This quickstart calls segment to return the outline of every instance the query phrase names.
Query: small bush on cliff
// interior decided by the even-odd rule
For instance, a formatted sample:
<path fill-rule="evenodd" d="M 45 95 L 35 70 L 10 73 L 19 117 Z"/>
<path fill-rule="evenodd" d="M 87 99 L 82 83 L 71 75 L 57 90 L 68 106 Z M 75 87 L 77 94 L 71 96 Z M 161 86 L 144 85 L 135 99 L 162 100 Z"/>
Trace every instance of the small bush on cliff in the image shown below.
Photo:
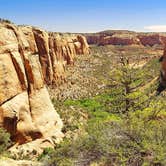
<path fill-rule="evenodd" d="M 12 23 L 10 20 L 6 19 L 0 18 L 0 22 L 5 23 Z"/>
<path fill-rule="evenodd" d="M 11 145 L 10 134 L 7 132 L 5 132 L 7 131 L 2 128 L 0 128 L 0 155 L 4 154 L 5 152 L 6 154 L 7 148 Z"/>

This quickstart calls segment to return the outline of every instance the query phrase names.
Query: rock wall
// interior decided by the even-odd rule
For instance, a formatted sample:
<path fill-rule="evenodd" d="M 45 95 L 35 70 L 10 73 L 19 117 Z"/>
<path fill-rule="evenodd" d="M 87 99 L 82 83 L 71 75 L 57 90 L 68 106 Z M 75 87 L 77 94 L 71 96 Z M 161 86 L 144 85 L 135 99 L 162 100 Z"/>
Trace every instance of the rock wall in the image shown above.
<path fill-rule="evenodd" d="M 115 37 L 107 36 L 109 37 L 104 37 L 99 41 L 98 45 L 110 45 L 108 44 L 113 45 L 131 45 L 136 44 L 134 45 L 140 44 L 140 42 L 137 38 L 123 37 Z"/>
<path fill-rule="evenodd" d="M 0 125 L 6 128 L 8 132 L 10 132 L 13 140 L 19 144 L 23 144 L 40 138 L 43 139 L 47 139 L 53 137 L 57 139 L 61 139 L 63 135 L 61 132 L 62 122 L 59 116 L 55 110 L 52 104 L 47 90 L 46 85 L 53 85 L 57 86 L 65 81 L 65 66 L 68 64 L 74 64 L 74 59 L 77 54 L 89 54 L 89 48 L 84 36 L 78 35 L 63 36 L 53 33 L 48 33 L 41 29 L 28 26 L 16 26 L 12 24 L 2 23 L 4 24 L 0 24 Z"/>
<path fill-rule="evenodd" d="M 159 61 L 161 65 L 160 72 L 160 77 L 158 86 L 157 91 L 158 96 L 160 93 L 166 89 L 166 43 L 164 46 L 164 50 L 163 54 L 160 58 Z"/>
<path fill-rule="evenodd" d="M 163 43 L 166 43 L 166 34 L 162 33 L 139 33 L 126 31 L 120 32 L 122 31 L 113 32 L 115 31 L 107 33 L 107 32 L 108 31 L 94 34 L 85 34 L 86 37 L 89 44 L 106 45 L 137 45 L 150 46 L 159 45 L 163 45 Z"/>

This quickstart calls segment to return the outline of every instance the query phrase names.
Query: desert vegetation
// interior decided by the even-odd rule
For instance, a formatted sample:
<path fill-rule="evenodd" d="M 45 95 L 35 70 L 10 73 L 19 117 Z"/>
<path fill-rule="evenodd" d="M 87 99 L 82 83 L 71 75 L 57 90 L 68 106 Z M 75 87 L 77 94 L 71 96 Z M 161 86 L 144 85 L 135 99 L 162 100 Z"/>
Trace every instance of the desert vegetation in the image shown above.
<path fill-rule="evenodd" d="M 12 142 L 11 143 L 10 135 L 5 129 L 1 128 L 0 129 L 0 156 L 4 156 L 7 155 L 8 151 L 7 153 L 7 149 L 11 146 Z"/>
<path fill-rule="evenodd" d="M 0 18 L 0 23 L 12 23 L 10 20 L 2 18 Z"/>
<path fill-rule="evenodd" d="M 165 98 L 164 94 L 160 96 L 156 96 L 156 91 L 158 83 L 159 67 L 159 63 L 157 58 L 150 58 L 150 60 L 142 66 L 138 66 L 130 56 L 128 56 L 115 54 L 114 60 L 119 61 L 115 66 L 113 61 L 110 71 L 108 63 L 102 64 L 107 69 L 103 71 L 101 65 L 97 66 L 97 70 L 94 70 L 94 75 L 98 74 L 99 79 L 106 84 L 104 90 L 102 89 L 98 94 L 85 98 L 85 97 L 77 99 L 67 99 L 63 101 L 59 101 L 54 98 L 53 103 L 63 119 L 65 137 L 64 141 L 53 149 L 45 149 L 39 160 L 42 161 L 47 165 L 68 166 L 66 165 L 81 166 L 96 165 L 103 166 L 117 166 L 121 165 L 130 166 L 144 166 L 148 165 L 157 166 L 164 166 L 166 163 L 166 127 Z M 102 50 L 96 51 L 100 47 L 98 47 L 93 50 L 95 52 L 93 56 L 98 58 L 102 58 L 102 53 L 108 48 L 101 47 Z"/>

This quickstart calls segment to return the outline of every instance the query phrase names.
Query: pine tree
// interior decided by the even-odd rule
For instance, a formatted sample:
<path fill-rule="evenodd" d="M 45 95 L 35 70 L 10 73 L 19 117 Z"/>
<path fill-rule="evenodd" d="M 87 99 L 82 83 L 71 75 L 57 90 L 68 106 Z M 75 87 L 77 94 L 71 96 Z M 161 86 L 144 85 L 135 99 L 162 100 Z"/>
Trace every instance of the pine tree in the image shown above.
<path fill-rule="evenodd" d="M 120 65 L 116 65 L 118 66 L 112 71 L 111 70 L 110 79 L 110 83 L 112 88 L 111 89 L 110 96 L 111 94 L 113 99 L 111 103 L 113 111 L 116 112 L 123 113 L 127 113 L 130 111 L 132 111 L 140 109 L 143 107 L 145 107 L 147 103 L 148 97 L 145 93 L 144 90 L 141 90 L 145 83 L 146 74 L 145 71 L 137 68 L 136 64 L 131 65 L 129 62 L 129 59 L 125 57 L 120 57 Z"/>

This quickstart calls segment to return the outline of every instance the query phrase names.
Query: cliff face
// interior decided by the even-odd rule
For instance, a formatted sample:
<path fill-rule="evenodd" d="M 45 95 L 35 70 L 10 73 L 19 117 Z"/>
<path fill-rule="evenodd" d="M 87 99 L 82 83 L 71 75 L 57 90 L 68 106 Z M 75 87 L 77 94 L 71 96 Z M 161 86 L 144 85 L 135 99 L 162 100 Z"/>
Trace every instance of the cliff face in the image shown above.
<path fill-rule="evenodd" d="M 126 38 L 120 37 L 106 37 L 102 38 L 99 42 L 98 45 L 109 45 L 107 44 L 114 45 L 129 45 L 136 44 L 140 44 L 139 40 L 135 38 L 125 37 Z"/>
<path fill-rule="evenodd" d="M 149 45 L 150 46 L 158 45 L 162 45 L 162 40 L 159 34 L 154 34 L 150 35 L 139 35 L 137 36 L 140 41 L 141 44 L 145 46 Z"/>
<path fill-rule="evenodd" d="M 55 110 L 50 100 L 46 85 L 57 85 L 65 81 L 65 66 L 68 64 L 73 64 L 76 54 L 89 54 L 89 48 L 85 38 L 81 35 L 75 36 L 62 36 L 52 33 L 48 33 L 40 29 L 27 26 L 18 26 L 2 23 L 4 24 L 0 24 L 0 124 L 8 130 L 11 134 L 13 139 L 19 144 L 21 144 L 40 138 L 44 139 L 52 137 L 59 139 L 64 135 L 61 132 L 62 122 L 59 116 Z"/>
<path fill-rule="evenodd" d="M 103 32 L 102 32 L 94 34 L 85 34 L 86 37 L 89 44 L 106 45 L 141 45 L 146 46 L 163 45 L 166 41 L 166 34 L 156 33 L 139 33 L 127 31 L 105 31 Z"/>
<path fill-rule="evenodd" d="M 159 94 L 164 90 L 166 89 L 166 45 L 165 43 L 163 55 L 161 56 L 159 60 L 161 65 L 160 74 L 159 84 L 157 90 L 157 94 Z"/>

